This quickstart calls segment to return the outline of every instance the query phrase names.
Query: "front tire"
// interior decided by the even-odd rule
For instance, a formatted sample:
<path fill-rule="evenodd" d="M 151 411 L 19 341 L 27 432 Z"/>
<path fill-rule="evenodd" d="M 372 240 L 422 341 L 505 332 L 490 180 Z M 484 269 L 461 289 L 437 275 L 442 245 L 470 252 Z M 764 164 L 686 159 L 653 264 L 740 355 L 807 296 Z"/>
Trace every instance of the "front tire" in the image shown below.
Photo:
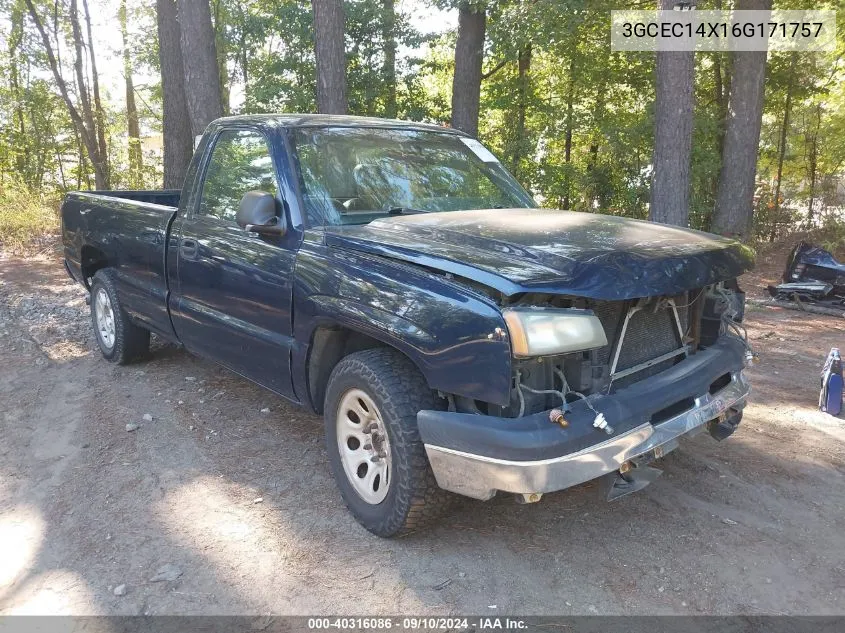
<path fill-rule="evenodd" d="M 91 316 L 97 342 L 103 357 L 108 361 L 123 365 L 143 357 L 149 350 L 150 332 L 132 323 L 121 306 L 111 274 L 106 270 L 99 270 L 94 276 L 91 286 Z"/>
<path fill-rule="evenodd" d="M 332 472 L 346 506 L 361 525 L 377 536 L 390 537 L 424 528 L 434 524 L 449 503 L 451 495 L 438 486 L 431 471 L 417 427 L 417 411 L 435 407 L 434 396 L 422 376 L 409 360 L 392 349 L 380 348 L 354 353 L 342 359 L 332 372 L 326 394 L 324 412 L 327 447 Z"/>

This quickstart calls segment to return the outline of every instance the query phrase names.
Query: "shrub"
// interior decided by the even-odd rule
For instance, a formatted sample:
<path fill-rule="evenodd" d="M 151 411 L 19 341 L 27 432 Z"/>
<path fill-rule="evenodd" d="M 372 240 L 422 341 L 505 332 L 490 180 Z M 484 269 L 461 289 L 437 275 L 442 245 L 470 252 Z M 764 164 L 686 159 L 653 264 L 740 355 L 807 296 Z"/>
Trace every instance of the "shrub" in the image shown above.
<path fill-rule="evenodd" d="M 16 183 L 1 183 L 0 188 L 0 250 L 20 252 L 44 242 L 49 237 L 56 234 L 59 228 L 58 199 L 53 199 L 31 191 L 24 186 Z"/>

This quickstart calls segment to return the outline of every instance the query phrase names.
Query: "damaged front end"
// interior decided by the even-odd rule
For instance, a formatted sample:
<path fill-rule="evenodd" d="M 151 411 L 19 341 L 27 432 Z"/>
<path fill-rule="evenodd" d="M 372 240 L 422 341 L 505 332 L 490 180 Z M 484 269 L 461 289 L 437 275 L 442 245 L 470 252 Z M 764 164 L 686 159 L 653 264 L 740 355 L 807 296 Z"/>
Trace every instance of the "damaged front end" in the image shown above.
<path fill-rule="evenodd" d="M 516 493 L 524 501 L 538 500 L 543 493 L 565 488 L 605 475 L 611 474 L 610 499 L 644 488 L 659 472 L 646 465 L 677 447 L 678 437 L 706 430 L 718 441 L 730 435 L 739 422 L 749 389 L 741 370 L 754 358 L 741 325 L 745 296 L 733 280 L 674 295 L 618 301 L 604 301 L 556 295 L 526 294 L 511 298 L 503 307 L 514 353 L 510 401 L 505 407 L 446 394 L 448 411 L 423 411 L 418 414 L 419 428 L 435 475 L 442 488 L 481 499 L 491 498 L 498 490 Z M 579 349 L 561 349 L 559 331 L 584 342 Z M 507 318 L 509 311 L 521 315 L 520 325 Z M 525 314 L 543 316 L 527 326 Z M 585 317 L 591 317 L 593 326 L 586 324 Z"/>

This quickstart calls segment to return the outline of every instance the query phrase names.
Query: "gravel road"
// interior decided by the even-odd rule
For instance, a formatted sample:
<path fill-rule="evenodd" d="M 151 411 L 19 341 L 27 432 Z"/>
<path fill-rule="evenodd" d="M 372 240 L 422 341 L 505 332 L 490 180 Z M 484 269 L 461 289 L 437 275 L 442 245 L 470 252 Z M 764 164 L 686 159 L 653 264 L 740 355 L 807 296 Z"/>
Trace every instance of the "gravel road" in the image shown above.
<path fill-rule="evenodd" d="M 320 421 L 219 367 L 156 341 L 151 360 L 127 367 L 111 366 L 96 353 L 82 288 L 68 281 L 56 257 L 0 260 L 0 613 L 145 614 L 730 614 L 843 614 L 845 603 L 845 425 L 816 411 L 819 366 L 831 345 L 845 346 L 845 320 L 756 307 L 746 315 L 751 337 L 763 360 L 751 373 L 755 391 L 739 431 L 723 444 L 699 435 L 662 460 L 663 476 L 646 490 L 609 505 L 596 484 L 545 497 L 540 504 L 520 506 L 504 495 L 486 503 L 467 500 L 434 530 L 386 542 L 368 534 L 346 512 L 329 475 Z"/>

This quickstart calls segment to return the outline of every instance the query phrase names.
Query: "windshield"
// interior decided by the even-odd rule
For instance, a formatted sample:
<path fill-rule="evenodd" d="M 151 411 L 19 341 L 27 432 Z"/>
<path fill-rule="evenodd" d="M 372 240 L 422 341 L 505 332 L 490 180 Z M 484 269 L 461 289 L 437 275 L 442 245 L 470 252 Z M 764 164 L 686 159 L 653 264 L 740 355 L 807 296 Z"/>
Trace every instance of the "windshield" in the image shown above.
<path fill-rule="evenodd" d="M 404 129 L 338 128 L 301 128 L 294 131 L 294 141 L 306 215 L 311 226 L 366 223 L 389 214 L 500 208 L 523 208 L 536 206 L 531 197 L 479 141 L 454 134 Z"/>

